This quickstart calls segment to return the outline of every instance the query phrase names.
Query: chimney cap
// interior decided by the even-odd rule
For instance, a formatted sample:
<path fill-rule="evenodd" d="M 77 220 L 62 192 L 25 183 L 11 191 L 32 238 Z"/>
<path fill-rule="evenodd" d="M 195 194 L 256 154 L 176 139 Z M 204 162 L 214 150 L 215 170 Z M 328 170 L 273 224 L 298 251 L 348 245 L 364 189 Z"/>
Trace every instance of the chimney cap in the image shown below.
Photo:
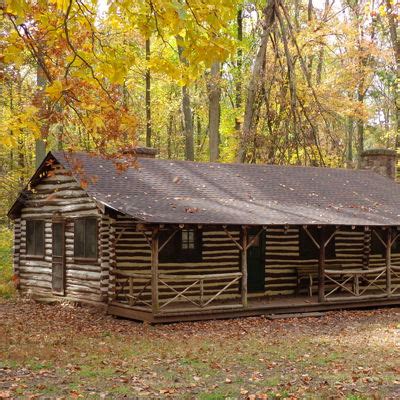
<path fill-rule="evenodd" d="M 372 170 L 377 173 L 384 176 L 388 177 L 394 180 L 396 179 L 396 167 L 397 153 L 395 150 L 384 148 L 367 149 L 361 153 L 360 167 L 363 169 L 367 169 Z"/>
<path fill-rule="evenodd" d="M 371 148 L 373 149 L 368 149 L 363 151 L 361 154 L 362 157 L 367 156 L 375 156 L 373 155 L 380 156 L 396 156 L 397 154 L 396 150 L 389 149 L 385 148 Z"/>

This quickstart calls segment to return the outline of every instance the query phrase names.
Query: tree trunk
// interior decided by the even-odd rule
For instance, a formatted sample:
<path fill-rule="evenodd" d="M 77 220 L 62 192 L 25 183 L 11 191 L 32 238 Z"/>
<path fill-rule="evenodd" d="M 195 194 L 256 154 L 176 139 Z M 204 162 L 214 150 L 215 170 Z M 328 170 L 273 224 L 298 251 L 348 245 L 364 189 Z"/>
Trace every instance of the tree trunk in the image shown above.
<path fill-rule="evenodd" d="M 354 126 L 354 122 L 352 117 L 348 117 L 347 128 L 347 134 L 346 155 L 346 163 L 348 168 L 353 166 L 353 138 Z"/>
<path fill-rule="evenodd" d="M 173 124 L 174 120 L 173 115 L 174 114 L 170 113 L 169 118 L 167 130 L 167 158 L 170 159 L 172 158 L 172 140 Z"/>
<path fill-rule="evenodd" d="M 358 118 L 357 121 L 357 168 L 361 168 L 361 155 L 364 149 L 364 121 L 360 118 Z M 364 100 L 364 94 L 361 89 L 358 90 L 357 99 L 361 106 L 362 105 Z"/>
<path fill-rule="evenodd" d="M 396 121 L 396 150 L 400 145 L 400 40 L 398 34 L 398 20 L 397 16 L 394 11 L 393 4 L 390 0 L 386 0 L 388 16 L 390 37 L 395 58 L 396 66 L 396 80 L 394 90 L 395 115 Z"/>
<path fill-rule="evenodd" d="M 307 19 L 309 25 L 311 25 L 312 21 L 313 21 L 314 11 L 313 2 L 312 0 L 308 0 Z M 314 55 L 310 55 L 308 59 L 307 67 L 310 78 L 312 77 L 312 69 L 314 57 Z"/>
<path fill-rule="evenodd" d="M 321 45 L 319 51 L 318 57 L 318 61 L 316 75 L 316 82 L 318 86 L 321 82 L 322 78 L 322 73 L 324 62 L 324 47 L 325 46 Z M 323 21 L 325 22 L 328 16 L 329 8 L 330 5 L 329 0 L 325 0 L 325 3 L 323 17 Z"/>
<path fill-rule="evenodd" d="M 191 105 L 189 90 L 187 86 L 182 86 L 182 109 L 184 117 L 185 144 L 185 159 L 192 161 L 194 160 L 194 144 L 193 129 L 193 125 Z"/>
<path fill-rule="evenodd" d="M 47 120 L 45 119 L 41 126 L 41 137 L 35 140 L 35 160 L 36 168 L 38 168 L 44 159 L 46 155 L 46 146 L 45 139 L 47 139 L 49 128 Z M 37 65 L 37 83 L 39 94 L 41 101 L 41 108 L 40 113 L 42 117 L 46 115 L 46 103 L 44 99 L 44 92 L 46 87 L 47 81 L 46 75 L 40 65 Z"/>
<path fill-rule="evenodd" d="M 13 87 L 13 83 L 11 80 L 9 90 L 9 104 L 10 114 L 13 115 L 14 115 L 14 98 Z M 9 155 L 10 156 L 9 161 L 9 166 L 10 170 L 13 170 L 14 166 L 14 155 L 13 148 L 11 147 Z M 9 133 L 11 137 L 12 135 L 13 137 L 13 131 L 10 129 Z"/>
<path fill-rule="evenodd" d="M 279 5 L 281 0 L 271 0 L 268 4 L 264 11 L 264 24 L 259 49 L 255 59 L 252 73 L 247 91 L 247 97 L 244 116 L 241 139 L 237 155 L 237 162 L 245 162 L 247 147 L 253 135 L 252 134 L 255 108 L 255 104 L 263 76 L 263 66 L 265 57 L 270 33 L 276 22 L 276 10 Z"/>
<path fill-rule="evenodd" d="M 239 8 L 237 15 L 237 39 L 239 43 L 239 46 L 237 50 L 237 60 L 236 64 L 237 70 L 237 74 L 235 88 L 235 106 L 237 113 L 235 120 L 235 131 L 240 133 L 241 128 L 241 124 L 240 119 L 238 115 L 242 106 L 242 65 L 243 51 L 241 47 L 243 39 L 243 10 Z"/>
<path fill-rule="evenodd" d="M 209 153 L 211 162 L 217 162 L 219 159 L 219 152 L 220 134 L 219 130 L 220 126 L 220 101 L 221 97 L 220 78 L 220 62 L 214 62 L 211 67 L 210 79 L 208 87 L 209 107 Z"/>
<path fill-rule="evenodd" d="M 197 143 L 197 147 L 200 148 L 202 141 L 202 127 L 200 115 L 197 112 L 196 119 L 196 125 Z"/>
<path fill-rule="evenodd" d="M 146 146 L 151 148 L 152 138 L 152 134 L 151 111 L 151 75 L 149 66 L 147 64 L 146 68 L 145 81 L 146 89 L 145 97 L 146 117 Z M 150 59 L 150 39 L 148 38 L 145 43 L 146 59 L 146 63 L 148 63 Z"/>
<path fill-rule="evenodd" d="M 193 119 L 191 107 L 191 101 L 190 96 L 189 89 L 187 85 L 182 87 L 182 110 L 184 119 L 183 122 L 185 137 L 185 159 L 192 161 L 194 160 L 194 138 Z M 187 65 L 187 61 L 183 55 L 183 47 L 178 44 L 178 51 L 180 62 L 185 65 Z"/>

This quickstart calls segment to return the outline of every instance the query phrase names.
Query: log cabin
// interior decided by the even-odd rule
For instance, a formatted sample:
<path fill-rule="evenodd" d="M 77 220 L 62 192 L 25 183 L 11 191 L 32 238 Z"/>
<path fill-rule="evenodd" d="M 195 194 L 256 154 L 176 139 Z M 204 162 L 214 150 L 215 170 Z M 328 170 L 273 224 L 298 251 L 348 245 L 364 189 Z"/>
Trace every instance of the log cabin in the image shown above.
<path fill-rule="evenodd" d="M 118 161 L 124 168 L 116 168 L 116 161 L 84 153 L 49 152 L 9 211 L 14 227 L 14 270 L 21 294 L 92 303 L 104 305 L 110 314 L 153 323 L 370 307 L 400 304 L 400 186 L 394 181 L 396 153 L 388 150 L 371 150 L 364 153 L 360 170 L 289 166 L 205 163 L 156 159 L 153 149 L 136 148 L 137 168 L 126 164 L 123 157 Z"/>

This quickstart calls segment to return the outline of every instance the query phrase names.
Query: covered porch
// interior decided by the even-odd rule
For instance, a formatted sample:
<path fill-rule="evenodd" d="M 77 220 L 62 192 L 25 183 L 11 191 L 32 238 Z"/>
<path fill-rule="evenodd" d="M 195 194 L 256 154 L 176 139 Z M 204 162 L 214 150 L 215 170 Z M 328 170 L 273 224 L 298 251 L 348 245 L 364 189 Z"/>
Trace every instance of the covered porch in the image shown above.
<path fill-rule="evenodd" d="M 368 307 L 399 304 L 400 298 L 400 266 L 392 264 L 392 248 L 400 234 L 396 227 L 377 227 L 309 226 L 303 225 L 295 228 L 308 238 L 317 251 L 318 258 L 306 266 L 293 267 L 296 283 L 287 294 L 270 294 L 267 278 L 263 291 L 252 293 L 249 289 L 249 272 L 252 273 L 249 255 L 262 240 L 270 226 L 242 226 L 236 227 L 220 226 L 219 229 L 237 250 L 237 271 L 221 272 L 210 263 L 207 267 L 207 272 L 197 272 L 195 267 L 191 273 L 178 269 L 173 272 L 166 272 L 160 268 L 160 253 L 186 225 L 168 227 L 167 235 L 161 234 L 167 227 L 163 225 L 147 226 L 137 225 L 134 230 L 143 237 L 150 254 L 149 266 L 139 271 L 119 267 L 117 256 L 114 265 L 114 294 L 108 308 L 108 313 L 129 318 L 154 322 L 161 322 L 204 319 L 295 312 L 321 311 L 335 309 Z M 334 242 L 336 235 L 345 229 L 361 229 L 380 242 L 385 251 L 382 256 L 383 265 L 371 266 L 369 262 L 360 267 L 339 264 L 335 259 L 327 258 L 327 247 Z M 126 228 L 121 227 L 120 232 L 116 237 L 116 244 L 123 234 Z M 289 226 L 284 226 L 283 232 L 291 230 Z M 204 226 L 196 226 L 202 231 Z"/>

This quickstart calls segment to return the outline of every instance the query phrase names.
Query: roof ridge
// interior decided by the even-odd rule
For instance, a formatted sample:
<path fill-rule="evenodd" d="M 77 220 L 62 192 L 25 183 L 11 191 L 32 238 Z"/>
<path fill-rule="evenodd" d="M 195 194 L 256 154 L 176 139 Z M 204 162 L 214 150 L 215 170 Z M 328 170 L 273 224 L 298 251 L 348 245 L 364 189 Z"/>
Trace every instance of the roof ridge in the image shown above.
<path fill-rule="evenodd" d="M 154 158 L 138 158 L 139 164 L 143 162 L 148 163 L 167 162 L 172 163 L 217 166 L 217 167 L 224 166 L 239 166 L 247 168 L 258 168 L 263 167 L 295 169 L 325 170 L 340 171 L 347 171 L 351 173 L 356 173 L 360 172 L 365 173 L 372 173 L 375 175 L 380 175 L 369 169 L 368 169 L 337 167 L 321 166 L 297 165 L 288 164 L 288 165 L 260 163 L 262 164 L 250 163 L 228 162 L 215 162 L 198 160 L 198 161 L 174 159 Z M 51 153 L 55 156 L 57 153 L 62 154 L 79 154 L 86 155 L 90 157 L 97 157 L 105 160 L 106 161 L 120 161 L 125 158 L 117 158 L 113 159 L 112 157 L 108 158 L 96 153 L 91 153 L 83 151 L 75 151 L 71 152 L 65 151 L 55 151 Z"/>

